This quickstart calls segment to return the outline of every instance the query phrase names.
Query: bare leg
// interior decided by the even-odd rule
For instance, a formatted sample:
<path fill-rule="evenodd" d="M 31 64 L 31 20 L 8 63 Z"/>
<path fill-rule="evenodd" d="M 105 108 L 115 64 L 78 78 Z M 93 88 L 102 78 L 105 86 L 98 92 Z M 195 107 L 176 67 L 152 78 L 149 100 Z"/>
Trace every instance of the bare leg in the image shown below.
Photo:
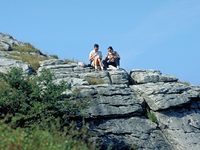
<path fill-rule="evenodd" d="M 98 60 L 96 58 L 94 61 L 95 73 L 97 70 Z"/>
<path fill-rule="evenodd" d="M 102 70 L 103 71 L 104 71 L 103 66 L 101 61 L 102 60 L 98 58 L 97 60 Z"/>

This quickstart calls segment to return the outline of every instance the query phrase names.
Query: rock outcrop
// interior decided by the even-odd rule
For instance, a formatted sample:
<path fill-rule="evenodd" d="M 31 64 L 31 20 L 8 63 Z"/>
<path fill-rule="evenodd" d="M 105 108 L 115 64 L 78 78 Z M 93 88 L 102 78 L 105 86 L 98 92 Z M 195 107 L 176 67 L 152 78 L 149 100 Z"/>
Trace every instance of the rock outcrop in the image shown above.
<path fill-rule="evenodd" d="M 200 87 L 192 85 L 188 86 L 178 82 L 178 78 L 170 75 L 163 75 L 159 70 L 151 70 L 137 69 L 133 70 L 129 73 L 124 70 L 99 72 L 94 72 L 93 67 L 82 67 L 77 64 L 79 63 L 68 63 L 63 60 L 55 59 L 50 59 L 40 62 L 40 67 L 37 72 L 39 76 L 44 69 L 49 69 L 55 74 L 56 78 L 55 83 L 58 83 L 62 80 L 66 81 L 71 90 L 68 89 L 63 93 L 70 94 L 75 90 L 79 88 L 80 92 L 76 97 L 85 97 L 89 95 L 92 97 L 91 103 L 86 110 L 86 114 L 85 118 L 90 130 L 98 135 L 98 140 L 103 141 L 105 149 L 109 146 L 110 143 L 114 143 L 114 149 L 126 149 L 131 146 L 140 150 L 189 150 L 200 150 Z M 0 51 L 0 72 L 6 72 L 12 67 L 21 67 L 25 75 L 31 74 L 32 70 L 29 64 L 19 60 L 10 59 L 13 53 L 8 53 L 4 51 Z M 10 48 L 15 45 L 19 45 L 23 46 L 23 43 L 16 40 L 10 36 L 0 33 L 0 50 L 11 50 Z M 80 115 L 76 118 L 79 119 Z"/>
<path fill-rule="evenodd" d="M 23 69 L 23 75 L 30 75 L 32 73 L 32 69 L 29 65 L 29 64 L 20 60 L 16 60 L 12 59 L 2 58 L 0 56 L 0 72 L 5 73 L 10 70 L 10 69 L 14 67 L 21 68 Z"/>
<path fill-rule="evenodd" d="M 4 50 L 8 51 L 12 50 L 12 46 L 24 46 L 24 43 L 22 42 L 20 42 L 15 39 L 11 36 L 7 34 L 4 34 L 0 32 L 0 50 Z"/>
<path fill-rule="evenodd" d="M 80 67 L 77 63 L 69 64 L 61 60 L 52 59 L 40 62 L 41 67 L 39 68 L 38 73 L 39 75 L 43 69 L 49 69 L 53 71 L 57 78 L 56 83 L 63 79 L 68 82 L 72 90 L 76 89 L 80 89 L 79 97 L 85 97 L 90 94 L 93 98 L 91 101 L 92 105 L 86 110 L 86 120 L 90 125 L 90 130 L 98 135 L 99 138 L 104 141 L 104 146 L 106 147 L 113 141 L 115 149 L 125 149 L 129 146 L 134 145 L 139 149 L 162 149 L 166 150 L 177 149 L 175 150 L 184 149 L 182 150 L 191 149 L 198 150 L 200 147 L 200 142 L 199 133 L 200 135 L 199 120 L 200 116 L 199 109 L 200 103 L 199 98 L 200 87 L 196 86 L 189 86 L 176 82 L 179 80 L 175 77 L 170 75 L 163 75 L 159 70 L 133 70 L 129 73 L 123 70 L 118 71 L 94 72 L 94 69 L 89 67 Z M 104 81 L 98 85 L 89 85 L 89 79 L 94 79 Z M 147 111 L 155 115 L 158 121 L 152 122 L 147 116 Z"/>

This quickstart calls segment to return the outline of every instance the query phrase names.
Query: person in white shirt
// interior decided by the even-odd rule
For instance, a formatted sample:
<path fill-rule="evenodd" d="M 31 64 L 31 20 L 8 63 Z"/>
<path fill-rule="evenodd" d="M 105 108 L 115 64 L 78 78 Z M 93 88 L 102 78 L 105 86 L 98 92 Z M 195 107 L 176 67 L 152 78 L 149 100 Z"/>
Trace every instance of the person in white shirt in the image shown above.
<path fill-rule="evenodd" d="M 100 50 L 99 49 L 99 45 L 97 44 L 94 45 L 94 50 L 91 51 L 89 55 L 89 61 L 91 61 L 91 65 L 95 67 L 95 72 L 99 71 L 98 70 L 97 66 L 99 65 L 101 68 L 103 72 L 104 70 L 101 60 L 102 58 L 102 54 Z"/>

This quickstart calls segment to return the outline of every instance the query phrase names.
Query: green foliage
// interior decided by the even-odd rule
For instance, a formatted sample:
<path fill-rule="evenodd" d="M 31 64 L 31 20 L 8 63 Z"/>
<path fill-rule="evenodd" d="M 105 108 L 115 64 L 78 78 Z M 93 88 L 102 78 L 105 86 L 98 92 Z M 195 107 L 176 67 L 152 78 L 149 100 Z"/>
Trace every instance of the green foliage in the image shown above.
<path fill-rule="evenodd" d="M 154 113 L 149 111 L 148 109 L 147 111 L 147 116 L 152 122 L 157 123 L 157 119 Z"/>
<path fill-rule="evenodd" d="M 18 128 L 14 129 L 8 124 L 6 124 L 5 120 L 4 120 L 0 122 L 0 149 L 3 150 L 13 150 L 17 149 L 22 150 L 39 150 L 37 149 L 44 150 L 73 150 L 71 149 L 78 150 L 94 150 L 95 146 L 91 144 L 86 144 L 85 140 L 88 136 L 87 130 L 85 126 L 80 130 L 75 129 L 75 125 L 73 124 L 72 123 L 70 127 L 65 127 L 62 132 L 60 132 L 56 129 L 59 124 L 54 125 L 53 123 L 50 127 L 46 126 L 46 129 L 42 130 L 40 129 L 38 125 L 33 129 L 32 130 L 23 128 Z"/>
<path fill-rule="evenodd" d="M 39 149 L 43 150 L 50 149 L 61 149 L 72 150 L 81 149 L 86 150 L 91 149 L 95 149 L 95 144 L 94 146 L 90 140 L 89 142 L 90 137 L 95 136 L 89 133 L 84 123 L 82 127 L 77 128 L 76 124 L 73 122 L 74 118 L 84 110 L 88 104 L 89 98 L 77 98 L 75 94 L 69 95 L 62 94 L 68 87 L 65 81 L 61 81 L 59 85 L 54 83 L 55 76 L 48 70 L 43 70 L 41 76 L 37 76 L 35 75 L 27 77 L 22 76 L 22 69 L 13 68 L 9 73 L 5 74 L 0 73 L 0 83 L 2 83 L 0 87 L 0 114 L 3 116 L 0 116 L 0 148 L 5 150 L 9 149 Z"/>
<path fill-rule="evenodd" d="M 105 82 L 99 78 L 89 78 L 85 80 L 88 81 L 89 84 L 92 85 L 105 84 Z"/>

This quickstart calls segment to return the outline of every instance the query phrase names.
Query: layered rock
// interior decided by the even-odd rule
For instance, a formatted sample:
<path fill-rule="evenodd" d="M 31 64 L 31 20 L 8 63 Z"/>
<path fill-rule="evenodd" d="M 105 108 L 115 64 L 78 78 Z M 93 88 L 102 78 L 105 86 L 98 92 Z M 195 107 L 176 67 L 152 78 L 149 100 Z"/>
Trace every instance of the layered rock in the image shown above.
<path fill-rule="evenodd" d="M 10 69 L 14 67 L 21 68 L 23 69 L 23 75 L 30 75 L 32 73 L 32 69 L 29 65 L 29 64 L 20 60 L 9 59 L 5 58 L 0 58 L 0 72 L 5 73 L 10 70 Z"/>
<path fill-rule="evenodd" d="M 12 50 L 12 46 L 24 46 L 24 43 L 22 42 L 20 42 L 15 39 L 11 36 L 7 34 L 4 34 L 0 32 L 0 50 L 9 50 L 7 51 Z"/>
<path fill-rule="evenodd" d="M 191 98 L 193 97 L 197 97 L 199 93 L 195 91 L 190 87 L 176 82 L 172 83 L 167 83 L 160 82 L 156 83 L 150 83 L 138 85 L 132 85 L 131 88 L 133 91 L 137 91 L 145 100 L 151 109 L 155 111 L 159 110 L 166 109 L 173 106 L 177 106 L 190 102 Z"/>
<path fill-rule="evenodd" d="M 132 79 L 134 84 L 143 84 L 148 83 L 165 82 L 174 82 L 178 81 L 178 78 L 175 77 L 170 75 L 162 75 L 162 73 L 160 71 L 156 70 L 148 69 L 150 70 L 141 69 L 143 70 L 135 69 L 137 70 L 132 70 L 130 74 L 130 75 Z"/>
<path fill-rule="evenodd" d="M 200 97 L 200 86 L 187 86 L 181 83 L 178 83 L 178 78 L 170 75 L 163 75 L 159 70 L 145 69 L 136 69 L 127 74 L 126 70 L 99 72 L 94 72 L 94 68 L 90 67 L 83 67 L 78 65 L 78 63 L 68 63 L 63 60 L 55 59 L 41 61 L 37 74 L 40 75 L 43 69 L 49 69 L 55 74 L 56 78 L 55 83 L 59 84 L 62 80 L 66 81 L 71 90 L 68 89 L 63 93 L 70 94 L 75 90 L 79 89 L 80 93 L 77 94 L 77 98 L 91 96 L 92 98 L 88 107 L 85 111 L 85 117 L 91 131 L 97 134 L 99 139 L 102 140 L 106 149 L 111 142 L 114 143 L 114 149 L 126 149 L 131 146 L 140 150 L 161 150 L 169 150 L 173 149 L 178 150 L 186 150 L 190 149 L 195 150 L 200 150 Z M 13 57 L 12 52 L 9 53 L 0 51 L 0 72 L 5 73 L 13 67 L 22 67 L 24 75 L 31 74 L 32 70 L 28 63 L 18 60 L 8 59 L 8 57 Z M 0 33 L 0 50 L 11 50 L 11 47 L 18 45 L 23 46 L 24 43 L 18 41 L 11 37 L 11 36 Z M 148 118 L 149 114 L 156 117 L 156 121 Z M 38 56 L 41 54 L 31 53 L 27 53 L 30 55 Z M 79 119 L 81 115 L 77 117 Z"/>
<path fill-rule="evenodd" d="M 41 66 L 37 73 L 41 73 L 42 69 L 49 69 L 56 74 L 57 82 L 61 81 L 62 79 L 68 82 L 72 90 L 76 89 L 80 89 L 79 97 L 85 97 L 89 95 L 93 97 L 91 104 L 86 111 L 86 120 L 90 125 L 90 130 L 96 133 L 103 142 L 106 148 L 113 141 L 115 149 L 125 149 L 129 146 L 134 145 L 139 149 L 187 149 L 191 144 L 193 149 L 197 149 L 200 147 L 199 143 L 200 143 L 198 136 L 199 130 L 198 126 L 199 122 L 199 109 L 200 103 L 198 100 L 198 96 L 200 91 L 200 87 L 196 86 L 187 86 L 177 82 L 179 80 L 176 77 L 168 75 L 163 75 L 159 70 L 132 70 L 130 74 L 123 70 L 119 71 L 94 72 L 94 69 L 89 67 L 81 67 L 76 64 L 69 64 L 61 60 L 49 60 L 40 62 Z M 150 109 L 150 112 L 154 114 L 157 118 L 157 123 L 152 122 L 147 118 L 146 109 Z M 94 79 L 104 81 L 99 83 L 99 85 L 90 85 L 88 79 Z M 186 107 L 194 109 L 196 110 L 188 111 Z M 187 140 L 181 140 L 181 137 L 187 138 Z M 65 93 L 71 93 L 68 89 Z M 186 122 L 181 126 L 180 127 L 181 122 Z M 173 128 L 173 121 L 176 122 Z M 190 119 L 186 119 L 185 115 Z M 183 110 L 177 112 L 176 110 Z M 197 138 L 194 141 L 193 138 Z"/>

